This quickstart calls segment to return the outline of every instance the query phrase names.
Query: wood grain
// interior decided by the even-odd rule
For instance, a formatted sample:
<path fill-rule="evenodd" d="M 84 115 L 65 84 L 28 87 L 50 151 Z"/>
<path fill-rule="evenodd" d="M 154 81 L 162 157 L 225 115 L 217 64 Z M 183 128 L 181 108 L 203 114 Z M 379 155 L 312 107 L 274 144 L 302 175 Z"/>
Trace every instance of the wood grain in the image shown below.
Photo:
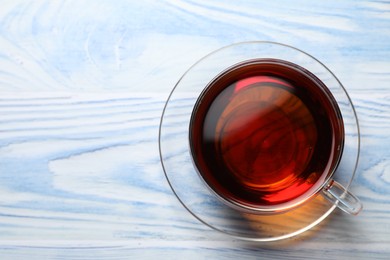
<path fill-rule="evenodd" d="M 45 94 L 38 98 L 25 96 L 21 98 L 3 96 L 0 103 L 3 112 L 0 117 L 1 145 L 0 153 L 1 167 L 1 229 L 0 238 L 5 247 L 20 247 L 21 251 L 36 250 L 43 245 L 53 245 L 50 250 L 78 246 L 89 248 L 96 243 L 99 251 L 108 245 L 115 247 L 121 245 L 127 250 L 138 247 L 134 241 L 144 241 L 147 248 L 156 244 L 161 249 L 153 249 L 156 254 L 166 246 L 171 247 L 175 244 L 162 241 L 191 240 L 195 247 L 200 244 L 193 239 L 206 242 L 211 238 L 228 242 L 235 248 L 241 243 L 215 234 L 185 211 L 169 189 L 160 165 L 156 138 L 161 111 L 165 100 L 158 96 L 149 94 L 127 95 L 123 94 L 117 95 L 90 94 L 56 95 Z M 386 245 L 390 242 L 390 229 L 388 224 L 389 182 L 387 142 L 389 138 L 384 132 L 390 125 L 390 120 L 383 120 L 390 111 L 389 96 L 367 95 L 366 91 L 355 92 L 355 103 L 359 113 L 362 130 L 362 147 L 361 166 L 352 188 L 363 200 L 366 209 L 361 215 L 354 218 L 337 213 L 327 222 L 310 232 L 297 239 L 309 239 L 296 247 L 312 247 L 314 243 L 330 243 L 335 237 L 349 249 L 360 244 L 370 244 L 378 251 L 386 254 L 390 252 Z M 376 124 L 382 129 L 382 138 L 374 138 L 365 132 Z M 356 252 L 369 255 L 372 249 L 371 245 Z M 217 250 L 224 243 L 208 241 Z M 368 112 L 374 108 L 380 116 L 374 117 Z M 372 156 L 380 150 L 384 156 L 380 159 Z M 193 250 L 191 242 L 186 242 L 184 248 Z M 33 249 L 23 248 L 33 242 Z M 79 248 L 78 253 L 82 254 L 83 250 Z"/>
<path fill-rule="evenodd" d="M 388 259 L 390 255 L 390 134 L 390 4 L 386 1 L 328 1 L 318 2 L 246 1 L 239 4 L 228 1 L 65 1 L 3 1 L 0 10 L 0 259 L 51 258 L 92 259 L 153 258 L 171 259 L 175 257 L 198 258 L 278 258 L 349 259 L 362 258 Z M 364 210 L 358 217 L 351 217 L 337 211 L 318 226 L 300 236 L 276 243 L 260 244 L 238 241 L 215 232 L 196 220 L 182 207 L 169 188 L 160 164 L 158 150 L 158 126 L 165 100 L 180 76 L 197 60 L 211 51 L 227 44 L 247 40 L 271 40 L 293 45 L 316 56 L 336 74 L 348 91 L 356 107 L 361 127 L 362 141 L 360 165 L 351 188 L 363 201 Z"/>

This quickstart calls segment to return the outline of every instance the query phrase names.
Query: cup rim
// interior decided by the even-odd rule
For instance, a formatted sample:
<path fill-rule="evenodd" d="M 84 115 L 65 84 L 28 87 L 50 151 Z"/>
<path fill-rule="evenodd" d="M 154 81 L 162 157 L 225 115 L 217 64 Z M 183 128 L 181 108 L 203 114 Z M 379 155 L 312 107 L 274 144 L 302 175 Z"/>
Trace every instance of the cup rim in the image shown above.
<path fill-rule="evenodd" d="M 204 88 L 200 94 L 195 104 L 191 114 L 191 118 L 189 124 L 188 138 L 192 162 L 199 177 L 210 190 L 216 196 L 223 202 L 234 209 L 255 214 L 278 214 L 282 212 L 288 211 L 305 203 L 313 197 L 317 195 L 323 189 L 327 187 L 332 178 L 335 173 L 342 156 L 343 152 L 345 135 L 343 118 L 337 102 L 333 96 L 332 92 L 324 83 L 308 70 L 292 62 L 278 59 L 271 59 L 265 58 L 263 59 L 255 59 L 242 61 L 227 68 L 212 79 Z M 212 187 L 204 177 L 199 167 L 194 149 L 194 145 L 192 141 L 193 126 L 197 111 L 203 100 L 203 98 L 211 88 L 215 82 L 228 73 L 235 69 L 254 64 L 260 64 L 262 63 L 271 64 L 276 64 L 279 66 L 284 66 L 296 71 L 298 73 L 303 75 L 312 81 L 321 91 L 321 93 L 325 95 L 332 108 L 332 112 L 338 120 L 337 123 L 340 129 L 340 140 L 336 145 L 340 146 L 339 148 L 335 147 L 337 154 L 328 158 L 328 164 L 331 163 L 330 167 L 326 166 L 323 173 L 320 174 L 326 176 L 317 180 L 315 185 L 304 193 L 286 202 L 280 203 L 273 205 L 246 205 L 233 198 L 229 199 L 218 192 L 216 188 Z"/>

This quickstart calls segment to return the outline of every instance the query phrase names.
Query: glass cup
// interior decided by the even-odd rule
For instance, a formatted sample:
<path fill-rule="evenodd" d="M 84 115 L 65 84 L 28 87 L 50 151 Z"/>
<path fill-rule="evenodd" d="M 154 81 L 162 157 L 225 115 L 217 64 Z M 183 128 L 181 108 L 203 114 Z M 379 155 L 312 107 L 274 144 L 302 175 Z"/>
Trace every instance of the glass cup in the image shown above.
<path fill-rule="evenodd" d="M 289 237 L 301 233 L 319 223 L 337 207 L 350 214 L 357 215 L 362 208 L 362 204 L 348 189 L 357 167 L 360 144 L 359 128 L 355 110 L 345 89 L 331 71 L 314 57 L 294 47 L 272 42 L 246 42 L 231 45 L 213 52 L 196 63 L 181 78 L 171 93 L 165 106 L 160 125 L 159 142 L 161 161 L 168 181 L 175 194 L 188 211 L 204 223 L 215 229 L 239 238 L 260 241 L 271 241 Z M 261 173 L 256 181 L 246 164 L 241 163 L 247 158 L 239 153 L 255 154 L 257 149 L 261 150 L 255 159 L 260 161 L 254 169 Z M 274 178 L 281 174 L 282 166 L 276 164 L 274 158 L 289 158 L 291 163 L 285 163 L 285 169 L 298 174 L 293 178 L 285 171 L 282 179 Z M 248 125 L 253 125 L 256 130 L 243 137 L 236 134 Z M 268 143 L 266 149 L 253 143 Z M 300 101 L 303 108 L 298 111 L 294 109 Z M 263 139 L 252 137 L 263 131 Z M 272 138 L 278 131 L 282 131 L 279 137 Z M 271 167 L 266 164 L 267 160 L 273 163 Z M 279 123 L 278 129 L 274 127 L 275 122 Z M 230 139 L 225 136 L 234 133 Z M 246 190 L 239 194 L 236 190 Z M 219 122 L 220 117 L 227 120 Z M 324 147 L 319 151 L 316 146 Z M 299 189 L 291 188 L 300 185 Z"/>

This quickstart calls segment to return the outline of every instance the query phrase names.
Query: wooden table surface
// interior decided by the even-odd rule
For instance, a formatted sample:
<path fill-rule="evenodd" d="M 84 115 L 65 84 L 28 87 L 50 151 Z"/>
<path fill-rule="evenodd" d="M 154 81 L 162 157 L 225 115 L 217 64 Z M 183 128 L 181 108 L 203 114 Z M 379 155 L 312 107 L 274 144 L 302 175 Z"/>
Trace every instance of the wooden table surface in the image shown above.
<path fill-rule="evenodd" d="M 0 3 L 0 259 L 174 259 L 180 257 L 195 259 L 263 258 L 332 259 L 390 259 L 390 1 L 378 1 L 216 1 L 174 0 L 154 1 L 20 1 L 5 1 Z M 315 56 L 334 72 L 348 91 L 356 107 L 361 127 L 361 154 L 359 166 L 351 189 L 364 202 L 364 210 L 358 217 L 351 217 L 336 210 L 324 222 L 303 234 L 283 241 L 263 244 L 240 241 L 218 233 L 198 221 L 183 208 L 169 188 L 159 160 L 158 145 L 158 126 L 164 103 L 177 80 L 196 61 L 213 50 L 232 43 L 251 40 L 277 41 L 297 47 Z"/>

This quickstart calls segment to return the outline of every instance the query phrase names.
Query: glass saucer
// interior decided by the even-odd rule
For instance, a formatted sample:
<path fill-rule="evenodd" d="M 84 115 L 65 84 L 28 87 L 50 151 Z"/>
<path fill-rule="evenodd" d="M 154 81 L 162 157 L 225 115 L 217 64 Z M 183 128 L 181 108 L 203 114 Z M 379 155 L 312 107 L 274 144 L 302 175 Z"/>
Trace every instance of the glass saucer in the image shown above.
<path fill-rule="evenodd" d="M 345 130 L 345 141 L 343 155 L 333 178 L 348 190 L 354 176 L 358 162 L 360 146 L 359 126 L 355 110 L 346 90 L 332 72 L 323 64 L 312 56 L 294 47 L 274 42 L 245 42 L 227 46 L 211 53 L 200 60 L 187 70 L 173 89 L 166 103 L 162 114 L 159 131 L 159 147 L 161 163 L 170 187 L 180 202 L 193 216 L 206 225 L 216 230 L 240 239 L 255 241 L 274 241 L 291 237 L 300 234 L 318 224 L 328 216 L 337 207 L 319 194 L 300 206 L 287 212 L 269 215 L 262 215 L 242 212 L 234 210 L 219 200 L 205 185 L 193 165 L 189 145 L 189 124 L 192 111 L 198 97 L 205 87 L 214 77 L 235 64 L 254 59 L 279 59 L 294 63 L 308 70 L 317 76 L 329 89 L 338 103 L 343 118 Z"/>

